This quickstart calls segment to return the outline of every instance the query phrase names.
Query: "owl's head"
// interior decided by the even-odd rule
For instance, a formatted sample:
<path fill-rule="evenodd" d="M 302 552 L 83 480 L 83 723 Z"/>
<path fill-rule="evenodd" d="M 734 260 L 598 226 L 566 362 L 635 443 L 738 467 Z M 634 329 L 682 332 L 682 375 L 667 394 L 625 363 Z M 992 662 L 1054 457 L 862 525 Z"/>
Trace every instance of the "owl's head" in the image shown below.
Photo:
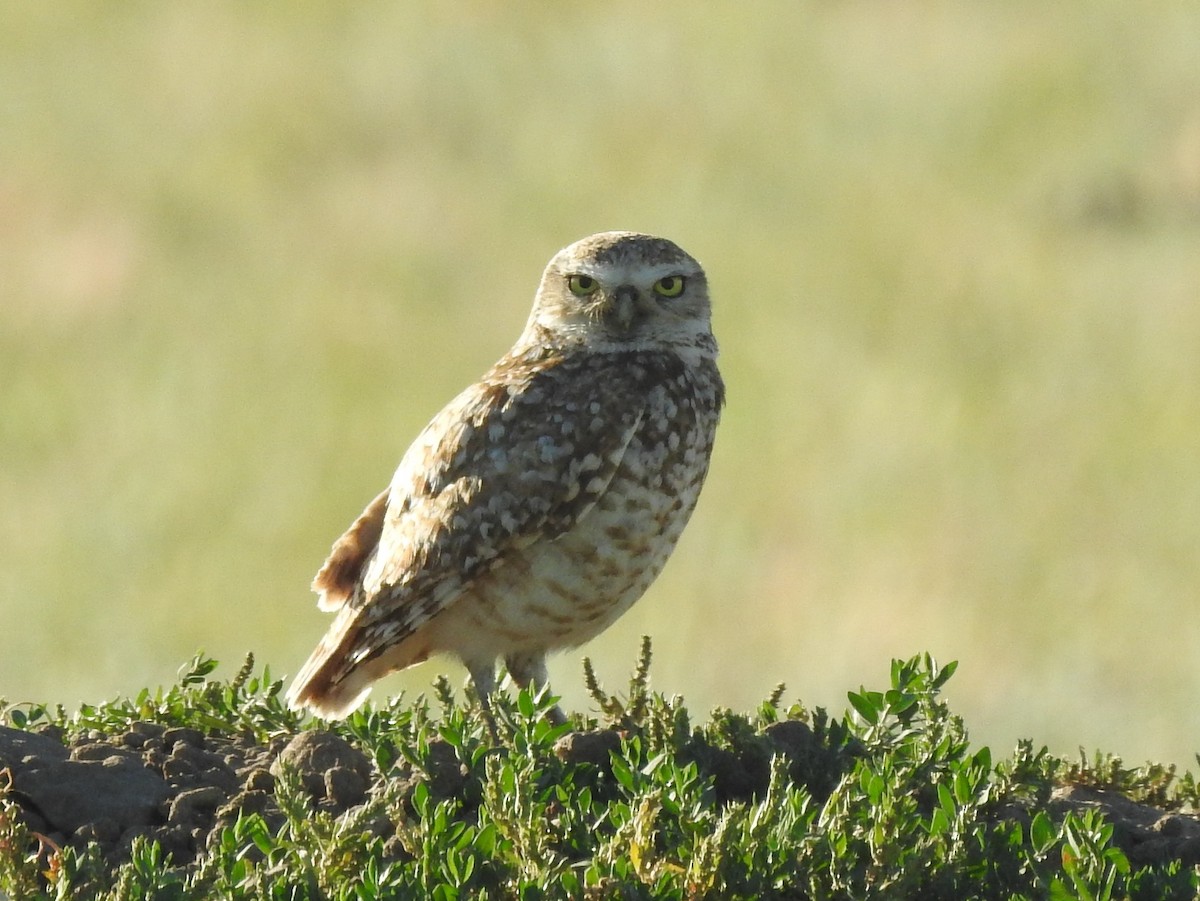
<path fill-rule="evenodd" d="M 543 275 L 523 338 L 529 341 L 559 345 L 581 345 L 596 351 L 655 349 L 716 353 L 710 323 L 710 304 L 705 273 L 697 261 L 670 240 L 646 234 L 616 231 L 596 234 L 569 245 L 552 258 Z"/>

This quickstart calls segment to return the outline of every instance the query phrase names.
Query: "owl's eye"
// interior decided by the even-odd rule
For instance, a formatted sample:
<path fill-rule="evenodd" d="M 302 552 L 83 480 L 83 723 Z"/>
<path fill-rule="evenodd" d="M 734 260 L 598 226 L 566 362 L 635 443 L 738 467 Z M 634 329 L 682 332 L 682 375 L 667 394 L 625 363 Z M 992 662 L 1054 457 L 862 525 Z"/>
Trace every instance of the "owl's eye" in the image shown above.
<path fill-rule="evenodd" d="M 568 277 L 568 286 L 571 292 L 577 296 L 583 297 L 595 293 L 599 286 L 598 282 L 593 278 L 587 275 L 581 274 L 573 274 Z"/>
<path fill-rule="evenodd" d="M 684 287 L 685 281 L 682 276 L 667 276 L 656 281 L 653 286 L 653 290 L 659 295 L 663 297 L 671 298 L 679 296 L 682 292 Z"/>

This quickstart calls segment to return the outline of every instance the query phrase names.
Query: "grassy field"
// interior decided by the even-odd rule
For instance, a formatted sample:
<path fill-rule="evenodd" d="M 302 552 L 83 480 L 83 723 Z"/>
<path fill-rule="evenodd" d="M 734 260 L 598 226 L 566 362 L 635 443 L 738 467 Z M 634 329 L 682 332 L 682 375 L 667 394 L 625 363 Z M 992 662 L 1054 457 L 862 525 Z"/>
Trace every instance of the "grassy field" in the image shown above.
<path fill-rule="evenodd" d="M 332 540 L 385 483 L 406 445 L 435 410 L 503 353 L 522 326 L 541 266 L 557 248 L 592 231 L 625 227 L 670 235 L 709 270 L 730 398 L 708 487 L 676 557 L 642 604 L 588 649 L 603 677 L 627 672 L 642 632 L 656 640 L 655 687 L 701 710 L 716 704 L 747 710 L 784 679 L 789 698 L 844 709 L 846 688 L 884 679 L 890 659 L 925 651 L 962 662 L 949 697 L 979 740 L 1009 750 L 1017 738 L 1189 764 L 1195 751 L 1200 534 L 1200 9 L 1173 4 L 765 4 L 760 5 L 480 3 L 316 5 L 5 4 L 0 13 L 0 697 L 76 704 L 167 682 L 198 647 L 229 661 L 251 648 L 278 672 L 295 672 L 326 624 L 306 586 Z M 587 707 L 574 652 L 552 664 L 568 706 Z M 445 666 L 430 663 L 389 686 L 425 689 Z"/>

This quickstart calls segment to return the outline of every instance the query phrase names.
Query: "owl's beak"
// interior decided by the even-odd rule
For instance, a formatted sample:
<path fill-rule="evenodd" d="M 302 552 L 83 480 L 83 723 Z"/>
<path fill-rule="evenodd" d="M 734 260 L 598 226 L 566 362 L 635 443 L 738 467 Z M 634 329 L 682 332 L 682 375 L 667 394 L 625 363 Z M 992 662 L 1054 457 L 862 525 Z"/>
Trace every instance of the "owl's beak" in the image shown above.
<path fill-rule="evenodd" d="M 628 331 L 640 314 L 638 293 L 636 288 L 630 285 L 622 285 L 614 293 L 612 316 L 623 331 Z"/>

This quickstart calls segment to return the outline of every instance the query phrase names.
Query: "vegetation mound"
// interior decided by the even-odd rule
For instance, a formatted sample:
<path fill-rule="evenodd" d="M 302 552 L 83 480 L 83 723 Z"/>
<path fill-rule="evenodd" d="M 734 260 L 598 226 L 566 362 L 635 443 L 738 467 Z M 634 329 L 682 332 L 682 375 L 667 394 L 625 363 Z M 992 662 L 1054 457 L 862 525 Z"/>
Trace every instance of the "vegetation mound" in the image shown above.
<path fill-rule="evenodd" d="M 184 668 L 177 686 L 69 713 L 36 705 L 7 706 L 0 738 L 0 898 L 294 899 L 455 898 L 1193 898 L 1200 886 L 1200 824 L 1193 813 L 1200 793 L 1192 776 L 1154 765 L 1129 770 L 1111 755 L 1067 761 L 1021 742 L 1009 759 L 995 762 L 988 748 L 972 748 L 962 722 L 938 696 L 955 667 L 925 656 L 893 662 L 889 688 L 849 692 L 851 710 L 836 720 L 820 709 L 781 706 L 782 686 L 752 714 L 718 710 L 698 726 L 681 701 L 650 693 L 648 641 L 625 694 L 608 695 L 585 664 L 585 675 L 599 714 L 555 727 L 541 715 L 556 699 L 546 696 L 497 697 L 497 734 L 490 733 L 473 696 L 459 698 L 443 678 L 432 696 L 361 709 L 341 724 L 307 720 L 286 709 L 268 668 L 256 675 L 252 657 L 230 681 L 209 679 L 217 662 L 198 656 Z"/>

